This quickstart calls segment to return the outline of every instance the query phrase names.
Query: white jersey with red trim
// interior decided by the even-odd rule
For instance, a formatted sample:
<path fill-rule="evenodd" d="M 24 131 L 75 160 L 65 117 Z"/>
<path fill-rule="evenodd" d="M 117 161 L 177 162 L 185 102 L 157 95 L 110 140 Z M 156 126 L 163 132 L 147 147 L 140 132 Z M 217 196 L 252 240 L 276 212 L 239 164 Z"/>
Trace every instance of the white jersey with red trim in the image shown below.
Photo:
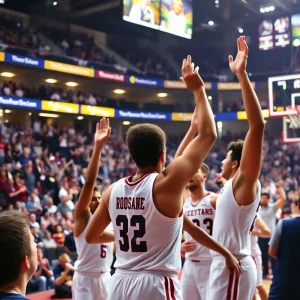
<path fill-rule="evenodd" d="M 261 251 L 261 250 L 258 244 L 258 238 L 257 236 L 251 235 L 251 256 L 257 256 L 262 254 Z M 255 223 L 256 225 L 256 221 L 259 219 L 261 219 L 260 215 L 257 212 L 257 217 L 255 221 Z M 258 228 L 254 225 L 253 231 L 258 231 Z"/>
<path fill-rule="evenodd" d="M 213 238 L 223 246 L 229 250 L 233 255 L 240 256 L 251 255 L 250 235 L 253 228 L 260 201 L 261 187 L 259 180 L 257 183 L 258 187 L 254 202 L 246 206 L 241 206 L 236 201 L 233 193 L 232 178 L 225 185 L 221 191 L 216 203 L 216 212 L 214 222 Z M 212 251 L 212 255 L 218 255 L 216 252 Z"/>
<path fill-rule="evenodd" d="M 199 227 L 200 227 L 209 234 L 212 235 L 213 229 L 213 225 L 215 214 L 215 210 L 211 203 L 211 198 L 212 194 L 208 192 L 208 194 L 194 206 L 192 203 L 191 197 L 188 197 L 184 205 L 183 209 L 183 213 L 194 223 Z M 212 257 L 210 253 L 209 249 L 197 243 L 196 244 L 196 248 L 194 251 L 185 253 L 185 257 L 191 260 L 208 261 L 212 260 Z M 185 241 L 193 240 L 189 233 L 184 232 L 184 237 Z"/>
<path fill-rule="evenodd" d="M 87 244 L 86 239 L 86 232 L 87 226 L 79 237 L 74 237 L 76 247 L 78 255 L 78 259 L 76 261 L 74 266 L 75 270 L 83 274 L 98 274 L 108 272 L 111 270 L 111 265 L 113 261 L 113 243 L 97 244 Z M 92 215 L 90 215 L 89 222 L 90 222 Z M 113 230 L 110 224 L 109 229 Z"/>
<path fill-rule="evenodd" d="M 135 182 L 130 182 L 130 178 L 124 178 L 115 183 L 111 192 L 109 204 L 109 213 L 113 226 L 117 248 L 116 255 L 117 259 L 115 265 L 116 268 L 126 271 L 150 271 L 169 276 L 177 275 L 181 268 L 180 253 L 182 226 L 183 228 L 183 216 L 176 218 L 170 218 L 163 215 L 158 211 L 153 201 L 153 188 L 154 182 L 158 174 L 152 173 L 147 175 Z"/>

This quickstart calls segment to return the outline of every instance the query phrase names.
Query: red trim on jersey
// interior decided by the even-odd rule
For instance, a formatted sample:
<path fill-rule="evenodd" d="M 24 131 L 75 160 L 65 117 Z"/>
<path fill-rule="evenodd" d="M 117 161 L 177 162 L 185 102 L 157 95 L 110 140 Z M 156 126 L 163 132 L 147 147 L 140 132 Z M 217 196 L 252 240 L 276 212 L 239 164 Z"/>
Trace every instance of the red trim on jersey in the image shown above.
<path fill-rule="evenodd" d="M 183 214 L 183 207 L 179 215 L 180 218 Z"/>
<path fill-rule="evenodd" d="M 233 300 L 237 300 L 238 288 L 239 278 L 238 276 L 234 276 L 236 277 L 235 280 L 234 287 Z"/>
<path fill-rule="evenodd" d="M 130 186 L 134 186 L 138 184 L 151 174 L 152 174 L 154 173 L 150 173 L 143 176 L 143 177 L 138 180 L 134 182 L 130 182 L 129 179 L 131 176 L 125 178 L 125 183 Z"/>
<path fill-rule="evenodd" d="M 169 285 L 168 278 L 166 277 L 164 277 L 164 283 L 165 287 L 166 299 L 169 300 L 170 300 L 169 289 Z"/>
<path fill-rule="evenodd" d="M 190 200 L 190 202 L 193 207 L 196 207 L 203 199 L 209 195 L 210 195 L 211 192 L 208 192 L 207 194 L 194 205 L 193 204 Z"/>
<path fill-rule="evenodd" d="M 175 295 L 175 289 L 173 279 L 169 278 L 170 282 L 171 290 L 171 296 L 172 300 L 176 300 Z"/>
<path fill-rule="evenodd" d="M 231 300 L 231 296 L 233 281 L 234 272 L 232 272 L 229 277 L 228 287 L 227 291 L 227 295 L 226 300 Z"/>

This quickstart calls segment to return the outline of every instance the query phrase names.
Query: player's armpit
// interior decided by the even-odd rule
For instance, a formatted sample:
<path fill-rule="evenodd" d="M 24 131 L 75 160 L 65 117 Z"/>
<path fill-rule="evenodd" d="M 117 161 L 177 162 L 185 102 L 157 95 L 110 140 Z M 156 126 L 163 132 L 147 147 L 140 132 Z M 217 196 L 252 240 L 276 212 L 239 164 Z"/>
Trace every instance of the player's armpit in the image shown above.
<path fill-rule="evenodd" d="M 110 223 L 111 221 L 108 209 L 110 196 L 113 185 L 109 186 L 102 196 L 102 199 L 96 211 L 91 219 L 91 220 L 87 227 L 86 240 L 86 242 L 90 244 L 99 243 L 99 238 Z"/>
<path fill-rule="evenodd" d="M 218 195 L 216 194 L 214 195 L 212 195 L 210 199 L 210 202 L 214 209 L 216 209 L 216 204 L 218 197 Z"/>

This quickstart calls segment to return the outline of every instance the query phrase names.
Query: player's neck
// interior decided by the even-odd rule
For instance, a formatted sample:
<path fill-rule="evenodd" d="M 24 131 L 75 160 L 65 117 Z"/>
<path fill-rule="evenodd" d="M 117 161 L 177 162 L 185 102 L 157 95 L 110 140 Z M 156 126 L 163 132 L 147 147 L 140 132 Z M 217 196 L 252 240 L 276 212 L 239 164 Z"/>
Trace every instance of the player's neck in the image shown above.
<path fill-rule="evenodd" d="M 208 191 L 202 186 L 200 186 L 200 187 L 192 191 L 191 192 L 191 199 L 193 203 L 195 203 L 201 201 L 208 193 Z"/>
<path fill-rule="evenodd" d="M 155 173 L 159 173 L 159 172 L 158 168 L 152 167 L 148 167 L 150 168 L 146 168 L 138 169 L 135 175 L 133 176 L 132 177 L 132 181 L 136 181 L 140 179 L 146 175 L 152 173 L 157 172 Z"/>
<path fill-rule="evenodd" d="M 27 295 L 26 294 L 26 290 L 27 280 L 26 280 L 27 276 L 26 275 L 24 275 L 23 278 L 20 278 L 15 281 L 15 282 L 1 286 L 0 287 L 0 292 L 6 293 L 19 294 L 23 296 Z M 25 276 L 26 276 L 26 278 L 24 278 Z"/>

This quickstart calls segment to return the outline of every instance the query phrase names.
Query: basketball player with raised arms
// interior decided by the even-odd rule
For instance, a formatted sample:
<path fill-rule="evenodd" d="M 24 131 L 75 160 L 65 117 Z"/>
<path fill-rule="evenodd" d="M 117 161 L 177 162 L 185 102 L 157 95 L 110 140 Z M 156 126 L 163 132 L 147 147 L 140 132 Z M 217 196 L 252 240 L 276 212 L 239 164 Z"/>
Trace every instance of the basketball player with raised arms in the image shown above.
<path fill-rule="evenodd" d="M 251 254 L 250 235 L 253 227 L 260 201 L 261 187 L 258 179 L 260 174 L 262 158 L 264 129 L 264 120 L 259 102 L 248 76 L 246 70 L 248 55 L 248 48 L 244 35 L 237 39 L 238 52 L 235 61 L 231 55 L 229 58 L 229 64 L 231 71 L 237 75 L 240 84 L 249 127 L 246 137 L 244 141 L 231 142 L 228 147 L 227 155 L 222 164 L 222 176 L 228 180 L 218 196 L 212 197 L 212 201 L 216 203 L 216 212 L 214 221 L 213 238 L 227 248 L 239 259 L 242 270 L 241 276 L 237 277 L 235 273 L 229 274 L 226 268 L 224 259 L 217 252 L 212 252 L 213 259 L 210 271 L 209 296 L 208 300 L 217 300 L 224 299 L 231 300 L 235 299 L 242 300 L 251 300 L 255 292 L 257 277 L 257 273 L 255 264 Z"/>
<path fill-rule="evenodd" d="M 96 125 L 96 130 L 94 140 L 94 147 L 92 156 L 88 166 L 86 177 L 86 181 L 82 189 L 75 207 L 74 216 L 75 221 L 74 230 L 74 234 L 75 242 L 78 254 L 78 258 L 75 264 L 75 274 L 73 280 L 73 299 L 94 300 L 92 299 L 107 300 L 108 286 L 111 277 L 110 273 L 110 269 L 113 259 L 113 242 L 94 245 L 87 244 L 85 239 L 87 226 L 90 221 L 93 214 L 100 203 L 101 195 L 95 184 L 96 178 L 99 171 L 101 152 L 104 145 L 110 135 L 111 131 L 108 119 L 104 118 Z"/>
<path fill-rule="evenodd" d="M 181 246 L 181 250 L 185 255 L 186 260 L 183 269 L 181 284 L 182 284 L 182 290 L 183 300 L 205 300 L 207 295 L 207 290 L 209 282 L 209 275 L 212 258 L 209 249 L 195 242 L 188 232 L 184 232 L 184 241 Z M 184 196 L 183 214 L 195 224 L 205 230 L 208 234 L 212 235 L 214 215 L 215 215 L 215 209 L 211 203 L 211 197 L 215 194 L 206 190 L 205 184 L 209 174 L 209 167 L 203 163 L 198 171 L 191 179 L 188 183 L 187 187 L 190 192 L 189 196 Z M 197 117 L 195 112 L 192 117 L 190 128 L 179 146 L 174 158 L 179 157 L 187 146 L 194 138 L 197 131 Z"/>
<path fill-rule="evenodd" d="M 204 84 L 189 56 L 183 62 L 182 68 L 183 80 L 189 90 L 194 93 L 196 104 L 198 132 L 198 136 L 190 143 L 181 156 L 174 160 L 165 169 L 166 153 L 166 135 L 158 126 L 151 124 L 140 124 L 133 126 L 128 130 L 126 140 L 131 156 L 137 167 L 136 175 L 122 179 L 109 187 L 105 192 L 102 200 L 88 227 L 86 238 L 88 243 L 98 243 L 105 228 L 112 222 L 115 236 L 117 250 L 116 254 L 117 260 L 115 264 L 116 272 L 112 278 L 110 287 L 108 300 L 123 299 L 141 299 L 145 300 L 182 299 L 178 273 L 181 269 L 180 250 L 183 223 L 182 206 L 182 194 L 188 182 L 200 167 L 216 139 L 216 132 L 213 115 L 205 91 Z M 183 227 L 200 243 L 224 256 L 228 267 L 240 271 L 238 262 L 229 251 L 214 241 L 210 236 L 187 219 Z"/>

